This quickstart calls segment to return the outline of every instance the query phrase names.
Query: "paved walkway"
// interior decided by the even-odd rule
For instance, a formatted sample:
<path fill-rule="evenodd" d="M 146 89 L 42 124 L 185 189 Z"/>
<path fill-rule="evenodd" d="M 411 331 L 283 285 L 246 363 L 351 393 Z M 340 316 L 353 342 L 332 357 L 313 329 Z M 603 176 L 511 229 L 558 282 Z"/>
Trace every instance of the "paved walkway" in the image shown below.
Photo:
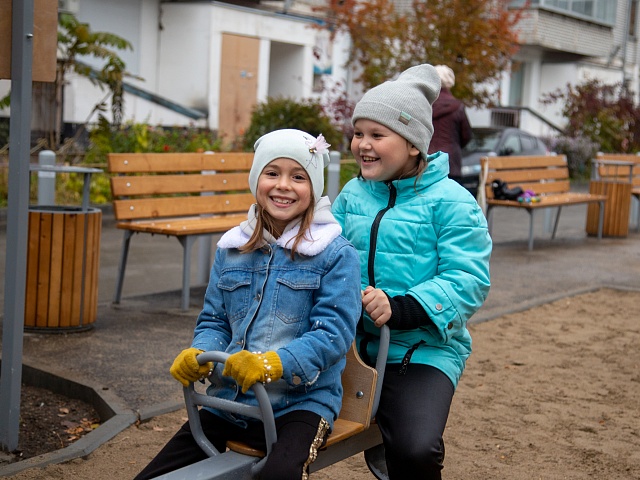
<path fill-rule="evenodd" d="M 23 357 L 24 364 L 92 388 L 107 401 L 118 415 L 92 433 L 93 437 L 78 446 L 82 451 L 50 454 L 39 462 L 51 463 L 88 453 L 139 418 L 143 419 L 181 407 L 182 389 L 169 375 L 168 369 L 176 354 L 189 345 L 196 317 L 202 304 L 204 285 L 196 285 L 191 292 L 191 307 L 186 313 L 179 309 L 180 300 L 182 248 L 174 238 L 135 236 L 132 240 L 124 286 L 125 292 L 120 306 L 111 304 L 123 232 L 114 227 L 113 216 L 107 212 L 104 216 L 100 248 L 99 293 L 98 315 L 93 330 L 69 334 L 25 333 Z M 604 286 L 623 289 L 640 289 L 640 234 L 633 228 L 626 238 L 593 238 L 585 234 L 586 206 L 574 206 L 563 209 L 555 241 L 545 230 L 545 216 L 540 214 L 536 224 L 534 251 L 527 251 L 529 217 L 524 211 L 494 210 L 494 247 L 491 263 L 492 288 L 488 300 L 471 322 L 487 321 L 505 314 Z M 0 260 L 0 302 L 4 302 L 4 254 Z M 198 283 L 198 251 L 194 250 L 192 268 L 193 284 Z M 0 250 L 6 251 L 6 226 L 0 230 Z"/>

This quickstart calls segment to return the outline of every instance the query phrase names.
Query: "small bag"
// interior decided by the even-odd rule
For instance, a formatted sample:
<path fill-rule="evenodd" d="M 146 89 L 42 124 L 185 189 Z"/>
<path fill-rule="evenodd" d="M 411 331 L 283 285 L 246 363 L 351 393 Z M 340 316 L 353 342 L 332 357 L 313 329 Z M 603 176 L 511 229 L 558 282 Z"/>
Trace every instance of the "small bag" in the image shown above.
<path fill-rule="evenodd" d="M 509 188 L 506 182 L 499 179 L 495 179 L 491 184 L 493 192 L 494 199 L 501 200 L 509 200 L 516 201 L 519 196 L 523 194 L 523 189 L 520 187 Z"/>

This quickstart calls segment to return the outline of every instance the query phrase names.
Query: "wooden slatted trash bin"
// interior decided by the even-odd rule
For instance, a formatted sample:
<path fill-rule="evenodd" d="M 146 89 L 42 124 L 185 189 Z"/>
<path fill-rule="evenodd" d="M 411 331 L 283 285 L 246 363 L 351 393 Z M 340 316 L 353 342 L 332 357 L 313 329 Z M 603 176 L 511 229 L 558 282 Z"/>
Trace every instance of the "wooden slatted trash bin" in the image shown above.
<path fill-rule="evenodd" d="M 38 205 L 29 207 L 29 214 L 24 326 L 25 330 L 56 333 L 87 330 L 93 328 L 97 316 L 99 259 L 102 213 L 101 209 L 88 207 L 90 175 L 103 170 L 90 168 L 57 166 L 49 168 L 55 172 L 81 173 L 85 175 L 85 186 L 82 206 L 60 206 Z M 36 167 L 31 170 L 42 170 Z"/>
<path fill-rule="evenodd" d="M 593 159 L 592 164 L 592 178 L 590 184 L 590 193 L 607 195 L 607 199 L 604 211 L 603 236 L 612 237 L 624 237 L 628 236 L 632 182 L 633 162 L 602 159 Z M 595 235 L 597 231 L 597 207 L 590 205 L 588 209 L 586 230 L 588 235 Z"/>
<path fill-rule="evenodd" d="M 595 194 L 603 194 L 607 196 L 607 200 L 605 204 L 604 220 L 602 234 L 607 237 L 627 237 L 629 228 L 629 220 L 631 189 L 632 185 L 627 183 L 604 181 L 592 181 L 590 184 L 590 193 Z M 598 206 L 589 204 L 587 216 L 587 225 L 586 229 L 588 235 L 597 235 L 598 211 Z"/>

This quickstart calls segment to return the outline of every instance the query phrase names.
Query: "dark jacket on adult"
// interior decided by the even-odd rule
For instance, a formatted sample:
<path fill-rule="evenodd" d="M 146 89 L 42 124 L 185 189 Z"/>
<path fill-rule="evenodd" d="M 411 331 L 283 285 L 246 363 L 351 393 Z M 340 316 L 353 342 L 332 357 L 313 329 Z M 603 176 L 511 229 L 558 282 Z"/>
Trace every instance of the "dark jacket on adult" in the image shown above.
<path fill-rule="evenodd" d="M 449 90 L 443 87 L 438 98 L 433 105 L 433 119 L 434 133 L 430 143 L 428 153 L 431 154 L 440 151 L 446 152 L 449 156 L 450 177 L 461 177 L 462 148 L 471 140 L 473 135 L 470 124 L 465 111 L 465 107 L 463 103 L 455 98 Z"/>

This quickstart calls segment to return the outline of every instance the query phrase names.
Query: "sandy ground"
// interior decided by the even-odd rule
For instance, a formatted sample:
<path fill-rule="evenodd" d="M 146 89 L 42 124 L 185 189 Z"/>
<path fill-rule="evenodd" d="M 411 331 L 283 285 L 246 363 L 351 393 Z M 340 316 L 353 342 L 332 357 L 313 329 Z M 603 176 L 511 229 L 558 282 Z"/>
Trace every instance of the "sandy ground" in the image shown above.
<path fill-rule="evenodd" d="M 474 350 L 455 397 L 445 436 L 446 446 L 444 479 L 475 479 L 544 480 L 598 478 L 607 480 L 640 478 L 640 321 L 638 315 L 640 293 L 604 290 L 564 299 L 529 310 L 471 326 Z M 62 479 L 73 478 L 107 480 L 132 478 L 155 454 L 185 419 L 186 412 L 178 411 L 129 428 L 85 458 L 40 469 L 31 469 L 9 478 L 18 479 Z M 312 475 L 312 479 L 373 479 L 359 455 Z"/>

